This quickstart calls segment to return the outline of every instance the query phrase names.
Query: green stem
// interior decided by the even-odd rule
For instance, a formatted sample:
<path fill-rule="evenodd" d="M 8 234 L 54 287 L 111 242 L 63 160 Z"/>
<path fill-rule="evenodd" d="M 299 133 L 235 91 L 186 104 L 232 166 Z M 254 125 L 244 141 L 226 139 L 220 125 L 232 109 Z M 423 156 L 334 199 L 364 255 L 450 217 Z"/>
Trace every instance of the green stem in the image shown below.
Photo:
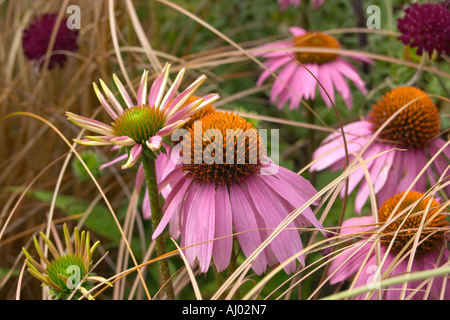
<path fill-rule="evenodd" d="M 160 204 L 158 186 L 156 174 L 155 159 L 148 156 L 143 151 L 141 158 L 144 170 L 146 183 L 150 201 L 152 225 L 154 231 L 162 218 L 162 212 Z M 165 291 L 168 299 L 173 300 L 175 299 L 172 283 L 170 279 L 171 277 L 167 259 L 162 259 L 160 262 L 160 266 L 161 270 L 160 275 L 161 285 L 165 285 Z M 164 236 L 163 232 L 155 239 L 157 255 L 162 256 L 166 253 L 166 249 Z"/>

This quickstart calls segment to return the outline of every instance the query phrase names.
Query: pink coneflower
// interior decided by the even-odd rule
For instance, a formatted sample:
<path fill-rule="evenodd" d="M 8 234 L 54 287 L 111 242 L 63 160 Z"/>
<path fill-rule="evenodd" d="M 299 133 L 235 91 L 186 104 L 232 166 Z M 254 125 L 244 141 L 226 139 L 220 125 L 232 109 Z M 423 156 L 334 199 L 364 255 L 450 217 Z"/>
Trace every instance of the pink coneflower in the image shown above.
<path fill-rule="evenodd" d="M 191 266 L 195 266 L 197 259 L 201 271 L 206 272 L 209 268 L 212 257 L 218 271 L 224 270 L 230 262 L 233 245 L 233 233 L 237 232 L 237 238 L 245 256 L 249 256 L 286 217 L 295 209 L 305 204 L 317 192 L 310 183 L 300 176 L 282 167 L 277 167 L 278 171 L 272 175 L 262 174 L 268 163 L 262 163 L 259 155 L 255 156 L 263 146 L 257 131 L 244 119 L 232 113 L 215 112 L 207 115 L 197 121 L 180 143 L 182 147 L 183 162 L 172 171 L 161 184 L 160 189 L 169 183 L 173 186 L 163 208 L 164 216 L 152 237 L 157 237 L 174 216 L 178 217 L 181 233 L 181 247 L 187 247 L 184 252 Z M 253 263 L 252 268 L 258 274 L 263 273 L 267 267 L 286 260 L 301 250 L 302 245 L 299 233 L 295 228 L 303 224 L 321 228 L 311 209 L 307 208 L 299 216 L 296 221 L 278 235 Z M 218 142 L 227 135 L 227 129 L 237 134 L 227 141 L 228 148 Z M 295 261 L 284 267 L 287 272 L 295 270 Z M 210 140 L 216 142 L 214 150 L 211 150 Z M 304 257 L 298 259 L 303 263 Z M 230 151 L 229 146 L 233 148 L 234 152 Z"/>
<path fill-rule="evenodd" d="M 45 14 L 34 18 L 33 22 L 23 31 L 22 45 L 25 56 L 30 60 L 41 60 L 45 55 L 48 48 L 52 32 L 54 28 L 58 14 Z M 79 33 L 77 29 L 69 29 L 66 24 L 67 19 L 63 19 L 59 26 L 57 34 L 52 50 L 52 55 L 50 58 L 48 68 L 51 69 L 58 65 L 63 68 L 67 60 L 67 56 L 63 53 L 58 51 L 74 51 L 78 50 L 77 39 Z"/>
<path fill-rule="evenodd" d="M 405 151 L 397 150 L 392 150 L 379 156 L 366 164 L 374 191 L 377 195 L 379 203 L 382 203 L 392 195 L 407 190 L 431 157 L 435 155 L 447 142 L 438 137 L 440 130 L 440 119 L 437 107 L 425 92 L 413 87 L 399 87 L 385 94 L 373 107 L 366 119 L 349 124 L 343 127 L 346 138 L 350 161 L 364 148 L 376 131 L 396 112 L 407 104 L 410 104 L 387 124 L 376 139 L 368 146 L 361 159 L 368 159 L 385 151 L 395 148 L 407 149 Z M 320 147 L 314 152 L 313 157 L 316 161 L 311 167 L 312 172 L 328 168 L 334 171 L 344 168 L 345 162 L 345 151 L 341 132 L 335 132 L 325 139 Z M 446 169 L 450 155 L 450 147 L 447 146 L 437 157 L 432 164 L 413 186 L 414 190 L 424 192 L 427 186 L 427 175 L 431 184 L 436 183 Z M 349 175 L 349 192 L 353 191 L 359 183 L 355 204 L 356 210 L 359 214 L 369 195 L 369 185 L 365 177 L 364 169 L 360 168 Z M 346 192 L 343 187 L 342 195 Z"/>
<path fill-rule="evenodd" d="M 166 152 L 160 152 L 155 159 L 157 182 L 159 183 L 176 167 L 178 159 L 178 155 L 173 155 L 171 146 L 164 143 L 162 145 Z M 193 123 L 207 114 L 215 112 L 215 108 L 210 104 L 208 104 L 201 109 L 193 114 L 190 118 L 181 128 L 190 129 Z M 149 219 L 151 216 L 151 209 L 149 195 L 146 187 L 142 207 L 142 214 L 144 219 Z M 143 186 L 144 178 L 144 172 L 142 164 L 140 164 L 137 172 L 135 185 L 138 190 Z M 99 169 L 102 170 L 118 162 L 126 161 L 128 154 L 123 154 L 111 161 L 103 164 Z M 178 223 L 170 223 L 170 233 L 173 238 L 178 238 L 179 234 Z M 172 187 L 168 185 L 163 189 L 161 191 L 161 195 L 166 199 Z M 184 104 L 187 105 L 201 98 L 200 97 L 194 96 L 190 96 Z M 119 145 L 112 148 L 115 150 L 119 149 Z M 173 141 L 174 145 L 178 143 L 178 141 Z"/>
<path fill-rule="evenodd" d="M 421 4 L 415 3 L 406 9 L 404 18 L 398 20 L 398 29 L 402 34 L 399 38 L 404 44 L 413 47 L 417 47 L 417 54 L 422 55 L 424 50 L 431 56 L 434 50 L 439 54 L 450 52 L 450 9 L 447 0 L 447 5 L 443 3 L 431 3 Z"/>
<path fill-rule="evenodd" d="M 379 225 L 375 224 L 372 216 L 350 218 L 344 222 L 341 231 L 341 235 L 349 235 L 354 234 L 363 238 L 337 255 L 331 263 L 329 270 L 331 285 L 341 282 L 355 274 L 359 274 L 355 282 L 355 287 L 370 285 L 375 286 L 374 280 L 380 280 L 409 272 L 424 271 L 438 268 L 449 261 L 449 251 L 446 247 L 449 225 L 446 219 L 448 212 L 442 204 L 436 199 L 419 192 L 412 191 L 406 194 L 401 193 L 389 198 L 380 208 L 378 212 L 378 221 Z M 414 299 L 441 299 L 448 300 L 450 296 L 450 282 L 444 277 L 436 277 L 428 284 L 421 286 L 422 281 L 408 282 L 403 298 Z M 403 284 L 381 288 L 381 298 L 385 300 L 397 300 L 402 298 Z M 379 262 L 384 261 L 379 270 L 374 244 L 374 240 L 380 243 Z M 409 259 L 413 253 L 414 255 L 410 270 L 408 270 Z M 367 296 L 363 294 L 355 298 L 363 299 Z M 413 247 L 414 240 L 418 240 L 417 247 Z M 373 292 L 372 298 L 377 298 L 377 292 Z M 420 286 L 418 292 L 413 291 Z M 375 271 L 379 271 L 376 277 Z"/>
<path fill-rule="evenodd" d="M 282 11 L 286 10 L 289 6 L 290 5 L 297 7 L 299 4 L 301 0 L 278 0 L 278 4 L 279 3 L 281 7 L 280 10 Z M 312 0 L 313 7 L 314 9 L 318 9 L 324 2 L 326 0 Z"/>
<path fill-rule="evenodd" d="M 319 91 L 328 108 L 332 106 L 330 100 L 335 101 L 334 87 L 343 98 L 348 108 L 353 108 L 353 100 L 350 88 L 346 81 L 346 78 L 351 80 L 358 89 L 365 94 L 367 93 L 364 81 L 360 77 L 355 67 L 342 57 L 351 55 L 344 54 L 317 52 L 295 52 L 289 49 L 293 47 L 299 48 L 310 47 L 328 49 L 340 49 L 340 43 L 335 37 L 319 32 L 309 32 L 297 27 L 291 27 L 290 31 L 294 37 L 292 41 L 270 44 L 262 46 L 263 49 L 269 49 L 269 52 L 255 54 L 268 59 L 264 63 L 268 69 L 263 72 L 257 81 L 257 85 L 261 85 L 270 75 L 278 69 L 282 68 L 274 82 L 271 89 L 270 100 L 273 104 L 278 99 L 277 106 L 280 110 L 290 100 L 290 110 L 299 108 L 300 99 L 315 99 L 317 81 L 310 73 L 314 74 L 325 90 L 319 85 Z M 360 56 L 352 55 L 353 59 L 373 63 L 370 59 Z M 303 68 L 295 59 L 305 66 Z M 330 95 L 329 99 L 326 92 Z"/>
<path fill-rule="evenodd" d="M 114 74 L 114 81 L 126 105 L 125 110 L 104 82 L 100 80 L 101 86 L 112 106 L 112 108 L 94 82 L 94 89 L 102 105 L 114 121 L 109 125 L 96 120 L 84 117 L 68 112 L 66 113 L 70 121 L 81 127 L 101 135 L 102 136 L 88 136 L 84 139 L 75 141 L 80 144 L 87 145 L 116 145 L 126 147 L 129 151 L 127 162 L 121 168 L 125 169 L 131 167 L 137 162 L 143 152 L 147 150 L 158 151 L 162 144 L 162 138 L 168 136 L 175 130 L 187 122 L 193 114 L 220 97 L 216 94 L 210 94 L 187 105 L 185 103 L 207 77 L 203 75 L 199 77 L 186 89 L 175 98 L 175 94 L 178 89 L 186 69 L 181 69 L 169 90 L 164 94 L 169 73 L 170 65 L 166 64 L 162 72 L 155 80 L 150 90 L 147 102 L 147 83 L 148 71 L 144 71 L 137 94 L 137 105 L 133 103 L 120 80 Z"/>

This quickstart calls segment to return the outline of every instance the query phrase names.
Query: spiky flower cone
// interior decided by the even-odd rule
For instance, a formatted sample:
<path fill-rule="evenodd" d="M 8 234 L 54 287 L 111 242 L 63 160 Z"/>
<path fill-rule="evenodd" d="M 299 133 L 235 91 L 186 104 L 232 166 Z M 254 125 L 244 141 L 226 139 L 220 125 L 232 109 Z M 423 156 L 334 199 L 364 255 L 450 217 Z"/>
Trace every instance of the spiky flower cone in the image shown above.
<path fill-rule="evenodd" d="M 36 237 L 34 237 L 34 243 L 37 252 L 43 263 L 41 263 L 34 259 L 25 248 L 23 248 L 29 273 L 36 278 L 41 281 L 44 286 L 50 287 L 49 294 L 52 300 L 75 298 L 79 298 L 86 294 L 89 299 L 93 299 L 86 288 L 93 282 L 104 282 L 110 284 L 107 280 L 101 277 L 90 275 L 92 266 L 92 255 L 99 243 L 97 240 L 91 247 L 90 240 L 90 233 L 82 230 L 81 234 L 75 226 L 74 230 L 74 242 L 72 243 L 67 226 L 64 224 L 63 228 L 66 247 L 66 252 L 58 251 L 55 245 L 41 231 L 40 236 L 48 248 L 54 259 L 47 258 L 43 252 Z"/>

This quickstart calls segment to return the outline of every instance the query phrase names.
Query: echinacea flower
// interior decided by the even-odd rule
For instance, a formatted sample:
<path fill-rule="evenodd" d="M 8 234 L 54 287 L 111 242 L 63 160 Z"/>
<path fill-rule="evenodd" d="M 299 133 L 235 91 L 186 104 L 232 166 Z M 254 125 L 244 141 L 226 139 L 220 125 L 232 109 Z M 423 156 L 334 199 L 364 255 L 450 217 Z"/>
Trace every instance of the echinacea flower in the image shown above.
<path fill-rule="evenodd" d="M 25 248 L 23 248 L 29 273 L 50 288 L 49 293 L 50 297 L 55 300 L 72 298 L 77 299 L 86 293 L 89 299 L 93 299 L 86 289 L 92 282 L 109 283 L 106 279 L 96 276 L 92 274 L 92 256 L 99 243 L 99 240 L 91 246 L 89 232 L 81 231 L 81 235 L 75 226 L 73 234 L 74 242 L 70 239 L 70 234 L 65 223 L 63 229 L 66 247 L 64 251 L 59 251 L 53 243 L 41 232 L 40 234 L 41 238 L 48 247 L 54 259 L 45 256 L 40 246 L 36 237 L 34 237 L 34 242 L 36 250 L 43 263 L 39 262 L 32 257 Z"/>
<path fill-rule="evenodd" d="M 404 18 L 398 19 L 397 24 L 398 29 L 402 34 L 399 38 L 404 44 L 413 47 L 417 47 L 417 54 L 421 56 L 425 50 L 431 57 L 435 49 L 438 55 L 450 52 L 450 9 L 448 4 L 440 3 L 426 3 L 424 4 L 414 3 L 406 9 Z"/>
<path fill-rule="evenodd" d="M 410 272 L 424 271 L 436 269 L 448 262 L 450 255 L 446 245 L 448 241 L 449 223 L 445 220 L 449 212 L 439 200 L 423 193 L 412 191 L 406 194 L 402 192 L 391 197 L 381 206 L 378 212 L 378 223 L 374 223 L 374 217 L 370 216 L 350 218 L 343 223 L 341 230 L 341 236 L 347 236 L 356 235 L 361 239 L 338 254 L 331 263 L 329 270 L 330 284 L 336 284 L 358 274 L 354 287 L 367 286 L 375 289 L 377 284 L 373 282 Z M 422 281 L 409 281 L 403 291 L 403 284 L 389 286 L 376 289 L 381 291 L 381 299 L 388 300 L 397 300 L 403 298 L 416 300 L 429 299 L 450 299 L 450 283 L 447 277 L 436 277 L 422 286 Z M 374 243 L 379 243 L 379 264 L 377 260 Z M 366 299 L 366 293 L 355 297 L 359 299 Z M 407 267 L 413 254 L 413 260 L 410 269 Z M 377 292 L 371 292 L 373 299 L 377 298 Z"/>
<path fill-rule="evenodd" d="M 30 60 L 39 60 L 43 58 L 47 52 L 51 37 L 56 21 L 58 14 L 42 14 L 44 15 L 34 17 L 33 21 L 23 33 L 22 45 L 25 56 Z M 52 69 L 57 66 L 63 67 L 67 60 L 67 55 L 60 51 L 70 51 L 75 52 L 78 48 L 77 41 L 79 30 L 75 29 L 69 29 L 66 23 L 67 19 L 62 19 L 58 29 L 55 41 L 52 50 L 52 54 L 50 58 L 48 68 Z"/>
<path fill-rule="evenodd" d="M 169 74 L 170 65 L 166 64 L 161 72 L 154 81 L 147 99 L 147 83 L 148 71 L 144 71 L 141 80 L 137 95 L 137 105 L 133 103 L 120 80 L 114 75 L 114 81 L 127 107 L 123 108 L 111 91 L 101 79 L 100 84 L 109 101 L 107 101 L 94 82 L 94 89 L 102 105 L 114 121 L 110 125 L 66 111 L 68 119 L 75 124 L 83 128 L 99 134 L 101 136 L 86 136 L 83 140 L 74 139 L 77 143 L 85 145 L 116 145 L 128 148 L 128 158 L 122 169 L 130 168 L 139 160 L 141 153 L 147 151 L 158 151 L 161 147 L 163 137 L 169 136 L 173 131 L 187 122 L 192 114 L 200 110 L 205 106 L 219 98 L 218 94 L 210 94 L 185 106 L 186 100 L 194 93 L 206 78 L 204 75 L 200 76 L 184 91 L 175 97 L 185 72 L 183 67 L 168 90 L 164 95 Z"/>
<path fill-rule="evenodd" d="M 278 4 L 279 3 L 281 7 L 280 10 L 282 11 L 286 10 L 289 6 L 290 5 L 297 7 L 299 4 L 301 0 L 278 0 Z M 326 0 L 312 0 L 313 6 L 314 9 L 318 9 L 324 2 Z"/>
<path fill-rule="evenodd" d="M 180 226 L 181 234 L 181 247 L 185 247 L 184 253 L 191 267 L 195 266 L 198 261 L 201 272 L 206 272 L 209 268 L 212 258 L 218 271 L 222 271 L 229 265 L 233 246 L 233 233 L 237 232 L 237 238 L 245 256 L 249 256 L 292 211 L 302 206 L 317 193 L 311 184 L 304 178 L 280 166 L 276 172 L 272 171 L 274 165 L 262 157 L 260 153 L 263 148 L 262 142 L 256 129 L 244 119 L 235 114 L 226 112 L 214 112 L 203 117 L 195 123 L 180 143 L 183 161 L 161 182 L 160 189 L 170 182 L 173 187 L 165 202 L 163 209 L 164 216 L 152 236 L 156 238 L 175 215 Z M 278 234 L 253 262 L 252 267 L 257 274 L 263 273 L 267 267 L 284 261 L 300 251 L 302 244 L 299 233 L 295 228 L 303 224 L 322 228 L 311 210 L 308 206 L 289 226 Z M 285 265 L 285 270 L 289 272 L 295 270 L 295 262 Z M 298 260 L 303 263 L 304 257 L 300 256 Z"/>
<path fill-rule="evenodd" d="M 334 102 L 335 98 L 334 87 L 338 91 L 349 109 L 353 108 L 353 98 L 346 78 L 352 81 L 355 86 L 363 93 L 367 93 L 365 85 L 354 66 L 342 57 L 348 55 L 358 61 L 373 63 L 373 61 L 361 56 L 345 54 L 318 52 L 294 52 L 290 48 L 303 48 L 340 49 L 341 45 L 336 38 L 321 32 L 309 32 L 297 27 L 291 27 L 290 31 L 295 38 L 289 41 L 265 45 L 259 48 L 267 52 L 254 53 L 267 59 L 264 63 L 267 68 L 260 76 L 257 81 L 257 85 L 261 85 L 272 73 L 281 68 L 271 88 L 270 100 L 273 104 L 278 100 L 276 104 L 279 110 L 290 100 L 289 110 L 298 109 L 301 99 L 309 99 L 314 100 L 317 86 L 322 97 L 328 107 L 333 106 L 329 99 Z M 322 84 L 322 86 L 318 85 L 317 80 Z M 316 80 L 310 73 L 310 71 L 317 79 Z M 304 65 L 302 67 L 298 62 Z"/>
<path fill-rule="evenodd" d="M 403 107 L 406 107 L 383 128 L 377 138 L 368 145 L 361 158 L 366 160 L 377 155 L 377 157 L 366 164 L 374 191 L 378 198 L 378 202 L 382 203 L 393 194 L 405 191 L 411 185 L 428 162 L 446 143 L 443 139 L 439 138 L 440 128 L 440 117 L 436 106 L 428 95 L 422 90 L 412 87 L 399 87 L 388 92 L 374 104 L 368 116 L 363 120 L 347 124 L 342 128 L 345 134 L 350 162 L 364 148 L 377 130 L 392 116 Z M 345 165 L 345 154 L 343 138 L 340 131 L 334 133 L 327 137 L 313 154 L 314 162 L 311 166 L 311 171 L 318 171 L 328 168 L 333 171 L 343 169 Z M 426 174 L 422 174 L 412 188 L 417 191 L 424 192 L 427 187 L 427 176 L 431 184 L 436 183 L 446 171 L 450 154 L 450 147 L 447 145 L 426 170 Z M 358 188 L 355 203 L 355 210 L 359 213 L 369 196 L 370 190 L 364 168 L 360 167 L 349 175 L 349 193 Z M 394 148 L 407 149 L 405 150 L 390 150 Z M 346 191 L 343 187 L 341 195 Z"/>
<path fill-rule="evenodd" d="M 157 182 L 159 183 L 177 166 L 178 156 L 172 154 L 172 146 L 162 143 L 163 146 L 166 152 L 158 154 L 155 160 Z M 214 105 L 208 104 L 201 109 L 193 114 L 190 118 L 181 128 L 185 129 L 189 129 L 195 121 L 208 114 L 215 112 Z M 151 216 L 151 209 L 149 195 L 146 187 L 142 207 L 142 214 L 144 219 L 149 219 Z M 135 185 L 138 190 L 142 187 L 144 179 L 144 172 L 142 164 L 140 164 L 136 176 L 136 180 Z M 116 163 L 127 159 L 127 154 L 123 154 L 111 161 L 103 164 L 99 168 L 99 170 L 103 170 L 108 167 Z M 168 185 L 161 191 L 162 198 L 167 198 L 172 186 Z M 170 234 L 176 239 L 179 235 L 179 230 L 175 228 L 170 228 Z M 193 102 L 201 98 L 195 96 L 190 96 L 184 104 L 188 105 Z M 180 141 L 172 141 L 173 144 L 177 144 Z M 120 146 L 114 146 L 113 149 L 118 149 Z M 176 226 L 176 224 L 171 224 L 171 226 Z"/>

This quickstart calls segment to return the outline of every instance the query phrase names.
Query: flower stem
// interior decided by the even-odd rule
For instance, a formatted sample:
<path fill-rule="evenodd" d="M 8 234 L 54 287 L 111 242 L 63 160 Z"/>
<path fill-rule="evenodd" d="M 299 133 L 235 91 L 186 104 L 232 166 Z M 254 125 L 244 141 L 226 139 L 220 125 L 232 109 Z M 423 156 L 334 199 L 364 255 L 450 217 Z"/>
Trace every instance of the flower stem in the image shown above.
<path fill-rule="evenodd" d="M 162 212 L 159 199 L 158 185 L 157 181 L 156 172 L 155 159 L 148 156 L 143 151 L 141 158 L 144 170 L 145 178 L 149 196 L 151 209 L 152 228 L 154 231 L 159 224 L 162 217 Z M 160 275 L 161 285 L 165 285 L 165 292 L 168 299 L 173 300 L 175 299 L 173 288 L 170 278 L 171 278 L 169 267 L 167 259 L 162 259 L 160 262 L 160 266 L 161 270 Z M 163 232 L 155 239 L 157 255 L 162 256 L 166 253 L 166 249 L 164 236 Z"/>

